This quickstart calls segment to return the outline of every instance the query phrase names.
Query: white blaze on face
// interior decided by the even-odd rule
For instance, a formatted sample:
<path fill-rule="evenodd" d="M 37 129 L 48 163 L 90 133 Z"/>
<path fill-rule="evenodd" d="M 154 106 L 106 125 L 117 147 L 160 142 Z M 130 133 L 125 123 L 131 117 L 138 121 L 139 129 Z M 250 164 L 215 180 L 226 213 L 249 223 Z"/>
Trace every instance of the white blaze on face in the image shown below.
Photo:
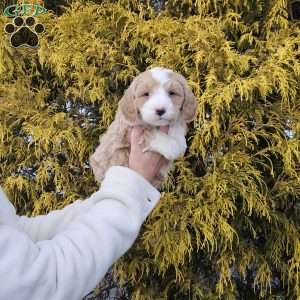
<path fill-rule="evenodd" d="M 162 125 L 167 125 L 176 118 L 176 111 L 168 91 L 163 85 L 169 80 L 169 73 L 173 72 L 164 68 L 156 67 L 150 70 L 150 73 L 152 77 L 157 83 L 153 89 L 154 90 L 149 91 L 149 98 L 146 102 L 141 109 L 141 113 L 144 121 L 153 125 L 159 126 Z"/>

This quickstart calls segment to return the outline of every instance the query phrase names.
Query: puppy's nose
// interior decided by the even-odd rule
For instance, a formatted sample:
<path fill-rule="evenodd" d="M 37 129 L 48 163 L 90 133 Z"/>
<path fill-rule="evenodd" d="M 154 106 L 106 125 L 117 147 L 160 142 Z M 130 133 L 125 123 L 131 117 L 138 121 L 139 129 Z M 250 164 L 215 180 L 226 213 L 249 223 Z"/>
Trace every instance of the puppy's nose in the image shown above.
<path fill-rule="evenodd" d="M 157 109 L 155 110 L 157 115 L 161 116 L 167 111 L 163 108 L 159 109 Z"/>

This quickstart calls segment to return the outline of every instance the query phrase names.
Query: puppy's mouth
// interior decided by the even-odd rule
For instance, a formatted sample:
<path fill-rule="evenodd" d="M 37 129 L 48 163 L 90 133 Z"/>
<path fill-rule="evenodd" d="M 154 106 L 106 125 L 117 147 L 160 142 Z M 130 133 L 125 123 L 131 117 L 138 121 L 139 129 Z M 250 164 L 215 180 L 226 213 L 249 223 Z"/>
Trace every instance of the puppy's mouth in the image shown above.
<path fill-rule="evenodd" d="M 162 116 L 158 116 L 156 120 L 153 120 L 152 125 L 156 126 L 160 126 L 169 125 L 171 124 L 173 120 Z"/>
<path fill-rule="evenodd" d="M 154 120 L 144 120 L 141 112 L 140 109 L 137 109 L 137 113 L 139 120 L 146 124 L 153 126 L 159 126 L 170 125 L 174 120 L 172 118 L 168 118 L 164 116 L 160 116 L 156 115 L 155 116 Z"/>
<path fill-rule="evenodd" d="M 172 120 L 164 117 L 160 117 L 159 116 L 158 121 L 162 121 L 171 122 Z"/>

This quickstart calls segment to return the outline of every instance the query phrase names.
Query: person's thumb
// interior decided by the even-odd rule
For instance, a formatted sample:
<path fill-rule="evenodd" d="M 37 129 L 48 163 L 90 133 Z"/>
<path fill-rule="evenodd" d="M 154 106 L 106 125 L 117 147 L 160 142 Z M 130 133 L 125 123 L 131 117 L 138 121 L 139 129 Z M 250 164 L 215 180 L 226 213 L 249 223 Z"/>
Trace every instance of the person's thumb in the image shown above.
<path fill-rule="evenodd" d="M 131 134 L 131 143 L 133 144 L 137 144 L 138 141 L 143 132 L 143 128 L 140 126 L 137 126 L 133 127 Z"/>

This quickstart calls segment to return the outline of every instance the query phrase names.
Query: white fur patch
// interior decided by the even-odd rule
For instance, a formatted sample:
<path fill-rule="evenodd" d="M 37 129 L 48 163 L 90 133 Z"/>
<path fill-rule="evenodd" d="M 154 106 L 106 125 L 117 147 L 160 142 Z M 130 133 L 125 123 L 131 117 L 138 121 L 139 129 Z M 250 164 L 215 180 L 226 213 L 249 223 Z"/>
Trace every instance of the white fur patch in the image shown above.
<path fill-rule="evenodd" d="M 157 67 L 150 70 L 152 77 L 162 85 L 169 80 L 169 76 L 170 70 L 166 69 L 166 68 Z"/>
<path fill-rule="evenodd" d="M 148 146 L 143 149 L 143 152 L 150 151 L 154 151 L 159 153 L 169 160 L 175 160 L 180 156 L 185 154 L 187 147 L 185 136 L 187 128 L 185 123 L 182 120 L 178 119 L 175 124 L 171 125 L 169 128 L 168 134 L 164 133 L 159 130 L 153 131 Z"/>

